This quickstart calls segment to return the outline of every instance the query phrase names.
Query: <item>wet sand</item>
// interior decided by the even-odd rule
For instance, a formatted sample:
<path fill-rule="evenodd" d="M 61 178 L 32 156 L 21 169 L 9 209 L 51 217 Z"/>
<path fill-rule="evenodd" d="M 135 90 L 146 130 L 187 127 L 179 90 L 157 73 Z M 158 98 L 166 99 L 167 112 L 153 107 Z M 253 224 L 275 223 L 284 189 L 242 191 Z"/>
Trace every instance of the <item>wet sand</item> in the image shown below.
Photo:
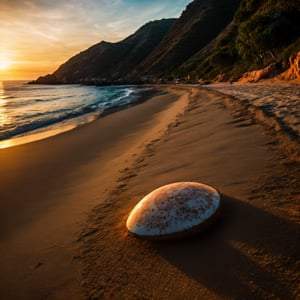
<path fill-rule="evenodd" d="M 70 132 L 31 144 L 0 150 L 1 226 L 0 251 L 1 275 L 0 292 L 7 299 L 220 299 L 228 298 L 249 299 L 268 299 L 273 298 L 296 299 L 299 295 L 300 271 L 300 233 L 299 187 L 300 169 L 295 152 L 288 154 L 289 142 L 281 147 L 281 141 L 274 134 L 274 128 L 270 128 L 252 112 L 229 97 L 195 87 L 166 87 L 168 93 L 126 110 L 120 111 Z M 140 199 L 156 187 L 176 181 L 200 181 L 214 186 L 222 193 L 224 208 L 219 221 L 208 231 L 191 239 L 171 242 L 151 242 L 137 240 L 126 233 L 125 224 L 129 212 Z"/>

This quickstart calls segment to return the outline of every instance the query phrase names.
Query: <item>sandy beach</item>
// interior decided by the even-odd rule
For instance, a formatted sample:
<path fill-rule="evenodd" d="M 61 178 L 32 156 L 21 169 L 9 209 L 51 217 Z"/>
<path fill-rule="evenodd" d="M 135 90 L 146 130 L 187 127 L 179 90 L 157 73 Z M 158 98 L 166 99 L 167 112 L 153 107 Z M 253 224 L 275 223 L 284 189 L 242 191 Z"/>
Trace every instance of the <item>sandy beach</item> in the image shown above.
<path fill-rule="evenodd" d="M 275 126 L 271 115 L 260 114 L 261 108 L 253 109 L 231 92 L 221 94 L 222 88 L 207 89 L 197 86 L 178 86 L 157 87 L 163 92 L 139 105 L 111 114 L 71 131 L 37 142 L 0 150 L 0 188 L 1 194 L 0 225 L 0 293 L 3 299 L 294 299 L 300 298 L 300 172 L 298 124 L 294 122 L 293 133 L 284 126 Z M 177 181 L 198 181 L 214 186 L 222 193 L 223 210 L 219 219 L 209 230 L 191 239 L 163 242 L 152 242 L 135 239 L 126 232 L 125 223 L 130 211 L 141 198 L 157 187 Z M 274 93 L 274 84 L 262 89 L 268 94 L 267 100 L 274 99 L 283 91 L 279 87 Z M 285 94 L 285 101 L 281 107 L 294 100 L 293 120 L 298 116 L 293 92 Z M 259 89 L 255 98 L 264 97 Z M 235 88 L 228 84 L 228 90 Z"/>

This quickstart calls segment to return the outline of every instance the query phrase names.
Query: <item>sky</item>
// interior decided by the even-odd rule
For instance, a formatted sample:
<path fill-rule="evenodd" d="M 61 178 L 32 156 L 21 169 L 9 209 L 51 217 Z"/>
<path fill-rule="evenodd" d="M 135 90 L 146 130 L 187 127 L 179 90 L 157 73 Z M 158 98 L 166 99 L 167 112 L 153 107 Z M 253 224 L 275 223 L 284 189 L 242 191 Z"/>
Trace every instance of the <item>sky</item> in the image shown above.
<path fill-rule="evenodd" d="M 103 40 L 111 42 L 119 41 L 136 31 L 139 27 L 152 20 L 158 20 L 164 18 L 179 17 L 186 6 L 191 0 L 30 0 L 0 0 L 0 79 L 35 79 L 39 76 L 54 72 L 61 64 L 74 55 Z"/>

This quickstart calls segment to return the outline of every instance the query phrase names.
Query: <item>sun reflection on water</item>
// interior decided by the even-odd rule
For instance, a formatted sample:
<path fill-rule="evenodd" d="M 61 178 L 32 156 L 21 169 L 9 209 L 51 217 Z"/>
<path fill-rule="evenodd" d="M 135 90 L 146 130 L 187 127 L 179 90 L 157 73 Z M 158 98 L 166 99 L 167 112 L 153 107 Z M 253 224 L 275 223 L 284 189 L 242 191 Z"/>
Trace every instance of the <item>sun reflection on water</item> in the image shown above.
<path fill-rule="evenodd" d="M 4 82 L 0 80 L 0 134 L 4 129 L 6 125 L 7 125 L 10 120 L 10 117 L 6 107 L 7 105 L 7 97 L 6 93 L 5 84 Z M 3 148 L 1 144 L 0 145 L 0 149 Z"/>
<path fill-rule="evenodd" d="M 4 149 L 10 147 L 14 145 L 11 140 L 6 140 L 4 141 L 0 141 L 0 149 Z"/>
<path fill-rule="evenodd" d="M 4 96 L 5 92 L 4 88 L 3 81 L 0 81 L 0 126 L 3 126 L 5 122 L 7 119 L 6 111 L 5 107 L 6 101 Z"/>

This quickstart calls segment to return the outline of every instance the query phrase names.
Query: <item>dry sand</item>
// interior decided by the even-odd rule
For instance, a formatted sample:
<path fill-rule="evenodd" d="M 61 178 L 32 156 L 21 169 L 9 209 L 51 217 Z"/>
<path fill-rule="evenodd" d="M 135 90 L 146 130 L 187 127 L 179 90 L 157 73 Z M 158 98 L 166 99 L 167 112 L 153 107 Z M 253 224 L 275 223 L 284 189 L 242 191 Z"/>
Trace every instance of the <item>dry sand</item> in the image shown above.
<path fill-rule="evenodd" d="M 291 134 L 300 137 L 300 85 L 295 82 L 269 80 L 265 80 L 255 84 L 243 83 L 238 83 L 238 82 L 231 84 L 222 83 L 209 85 L 209 88 L 234 97 L 243 103 L 243 105 L 254 108 L 261 111 L 268 117 L 276 120 L 278 126 L 289 132 Z"/>
<path fill-rule="evenodd" d="M 300 170 L 297 150 L 299 143 L 274 127 L 269 126 L 252 111 L 229 97 L 195 87 L 166 87 L 167 94 L 157 96 L 138 106 L 112 114 L 75 130 L 38 142 L 2 150 L 0 154 L 1 223 L 0 248 L 0 292 L 4 299 L 259 299 L 297 299 L 300 294 L 300 208 Z M 208 231 L 192 239 L 170 242 L 152 242 L 137 240 L 126 233 L 125 224 L 129 212 L 140 199 L 156 187 L 176 181 L 199 181 L 215 186 L 223 195 L 224 208 L 219 221 Z"/>

